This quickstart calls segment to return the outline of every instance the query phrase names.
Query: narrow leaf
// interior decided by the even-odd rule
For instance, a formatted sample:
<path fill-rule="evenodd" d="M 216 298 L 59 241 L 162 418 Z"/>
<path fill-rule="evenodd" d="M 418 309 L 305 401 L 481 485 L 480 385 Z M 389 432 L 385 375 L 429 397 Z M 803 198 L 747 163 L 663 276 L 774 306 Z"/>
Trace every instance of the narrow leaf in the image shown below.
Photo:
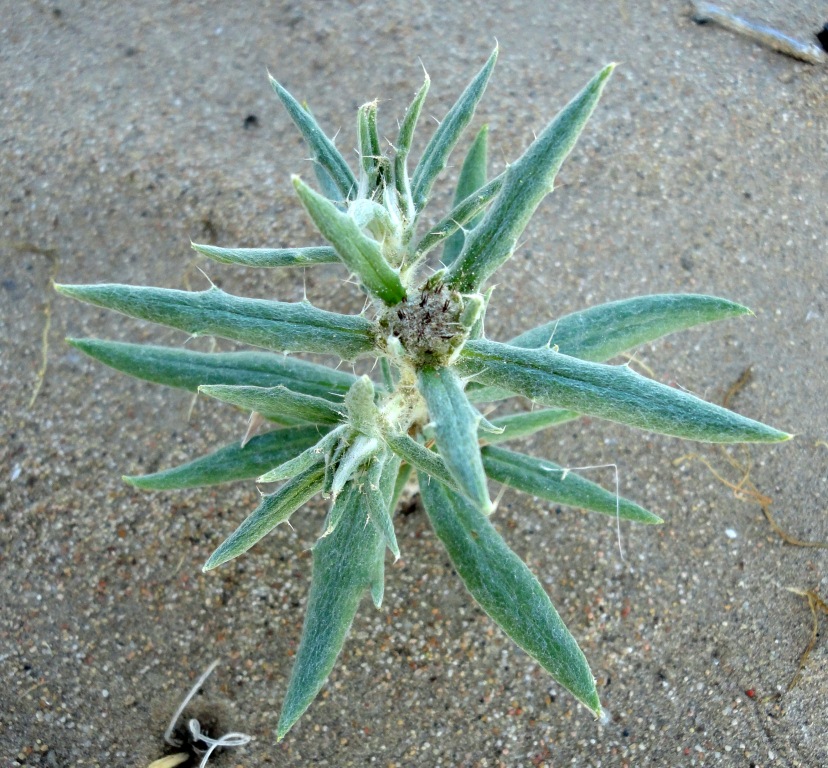
<path fill-rule="evenodd" d="M 345 485 L 357 472 L 377 451 L 379 447 L 379 441 L 375 438 L 368 437 L 364 435 L 358 435 L 338 463 L 334 475 L 330 489 L 331 496 L 336 499 Z M 333 506 L 325 536 L 332 531 L 338 522 L 337 515 L 345 508 Z"/>
<path fill-rule="evenodd" d="M 140 319 L 166 325 L 196 335 L 212 335 L 243 342 L 277 351 L 296 351 L 335 354 L 345 359 L 352 359 L 374 351 L 374 325 L 363 317 L 337 314 L 319 309 L 306 302 L 290 303 L 238 297 L 226 293 L 215 287 L 199 293 L 151 287 L 110 284 L 95 285 L 54 285 L 59 293 Z"/>
<path fill-rule="evenodd" d="M 289 519 L 293 512 L 321 491 L 324 475 L 324 466 L 318 465 L 291 479 L 273 494 L 264 496 L 256 509 L 213 553 L 202 568 L 204 572 L 211 570 L 237 557 L 249 549 L 274 528 Z"/>
<path fill-rule="evenodd" d="M 393 555 L 395 560 L 399 559 L 400 553 L 396 537 L 392 518 L 395 504 L 394 493 L 401 463 L 400 458 L 386 449 L 384 453 L 378 457 L 370 467 L 366 477 L 367 487 L 363 486 L 363 492 L 366 496 L 369 514 L 371 521 L 375 526 Z"/>
<path fill-rule="evenodd" d="M 377 128 L 377 101 L 362 105 L 358 111 L 358 126 L 359 152 L 361 163 L 361 170 L 368 185 L 367 193 L 369 197 L 376 187 L 379 164 L 381 154 Z"/>
<path fill-rule="evenodd" d="M 385 561 L 384 548 L 378 548 L 375 558 L 373 575 L 370 587 L 371 597 L 374 604 L 377 609 L 381 608 L 384 596 L 384 592 L 385 580 L 384 576 L 385 572 Z"/>
<path fill-rule="evenodd" d="M 315 445 L 320 437 L 319 427 L 300 426 L 276 430 L 251 438 L 243 448 L 236 441 L 214 452 L 177 467 L 142 476 L 124 476 L 123 480 L 133 486 L 145 490 L 158 490 L 181 489 L 205 486 L 259 477 L 264 472 L 294 458 Z"/>
<path fill-rule="evenodd" d="M 331 175 L 319 162 L 315 161 L 313 163 L 314 173 L 322 193 L 339 207 L 344 209 L 345 205 L 344 201 L 345 197 L 338 187 Z M 310 115 L 312 119 L 315 119 L 309 106 L 307 101 L 303 101 L 301 107 Z"/>
<path fill-rule="evenodd" d="M 400 127 L 396 149 L 396 153 L 398 157 L 406 157 L 410 150 L 415 129 L 427 94 L 430 86 L 430 78 L 425 72 L 424 81 L 407 110 Z"/>
<path fill-rule="evenodd" d="M 394 160 L 394 177 L 395 187 L 407 221 L 412 222 L 415 217 L 415 212 L 407 166 L 407 160 L 411 145 L 414 131 L 430 84 L 430 80 L 426 72 L 424 82 L 407 111 L 401 125 Z"/>
<path fill-rule="evenodd" d="M 648 524 L 658 524 L 664 522 L 661 518 L 632 502 L 606 490 L 600 486 L 554 463 L 492 446 L 482 448 L 483 462 L 487 475 L 497 481 L 548 501 L 596 512 L 621 519 Z"/>
<path fill-rule="evenodd" d="M 270 77 L 271 84 L 294 123 L 301 133 L 313 155 L 314 161 L 320 165 L 328 174 L 334 182 L 345 200 L 349 199 L 356 190 L 357 184 L 355 177 L 341 154 L 321 129 L 309 111 L 303 108 L 301 104 L 285 89 L 274 79 Z"/>
<path fill-rule="evenodd" d="M 309 706 L 324 684 L 340 652 L 362 597 L 375 579 L 377 558 L 384 548 L 384 542 L 374 526 L 367 523 L 367 512 L 364 506 L 364 498 L 354 483 L 350 483 L 335 503 L 345 507 L 340 523 L 332 534 L 319 540 L 314 547 L 312 580 L 301 640 L 277 727 L 277 739 L 281 740 Z"/>
<path fill-rule="evenodd" d="M 487 158 L 488 126 L 484 125 L 478 133 L 467 154 L 461 169 L 453 205 L 455 209 L 467 199 L 478 193 L 485 186 L 487 178 Z M 446 241 L 441 260 L 443 265 L 448 266 L 454 262 L 461 251 L 465 240 L 465 235 L 463 229 L 458 229 Z M 478 213 L 466 222 L 466 229 L 471 229 L 482 219 L 482 214 Z"/>
<path fill-rule="evenodd" d="M 448 215 L 433 227 L 429 231 L 418 243 L 416 247 L 417 259 L 421 259 L 432 249 L 476 217 L 498 194 L 504 181 L 505 174 L 500 174 L 485 185 L 472 195 L 456 205 Z"/>
<path fill-rule="evenodd" d="M 333 246 L 341 259 L 357 276 L 369 292 L 383 300 L 388 306 L 398 303 L 406 296 L 398 274 L 385 260 L 379 243 L 364 234 L 352 217 L 336 208 L 334 204 L 308 187 L 297 177 L 293 177 L 294 186 L 303 204 L 321 233 Z"/>
<path fill-rule="evenodd" d="M 750 314 L 750 310 L 743 306 L 727 300 L 711 296 L 690 294 L 656 294 L 607 303 L 570 314 L 527 331 L 510 341 L 509 345 L 523 348 L 556 347 L 561 353 L 591 361 L 603 362 L 629 349 L 662 337 L 668 334 L 700 324 Z"/>
<path fill-rule="evenodd" d="M 506 544 L 486 517 L 466 500 L 436 482 L 421 482 L 421 496 L 432 527 L 447 551 L 455 569 L 474 599 L 505 633 L 534 659 L 560 684 L 598 716 L 601 712 L 601 705 L 587 660 L 563 622 L 540 583 L 521 560 Z"/>
<path fill-rule="evenodd" d="M 275 466 L 257 478 L 257 482 L 264 483 L 270 483 L 288 479 L 304 471 L 317 464 L 324 464 L 327 473 L 327 463 L 331 454 L 336 448 L 347 429 L 346 425 L 341 425 L 322 436 L 317 443 L 291 459 Z"/>
<path fill-rule="evenodd" d="M 707 402 L 685 392 L 645 378 L 625 366 L 612 366 L 579 360 L 546 348 L 528 350 L 486 340 L 467 341 L 456 366 L 464 375 L 475 375 L 482 384 L 508 389 L 544 405 L 564 408 L 668 435 L 709 442 L 777 442 L 789 439 L 790 435 Z"/>
<path fill-rule="evenodd" d="M 448 487 L 459 492 L 458 485 L 441 457 L 432 451 L 428 449 L 406 434 L 386 435 L 383 439 L 390 449 L 418 471 L 426 474 L 438 480 Z"/>
<path fill-rule="evenodd" d="M 526 332 L 510 341 L 509 345 L 525 348 L 553 347 L 564 354 L 596 362 L 603 362 L 638 345 L 652 341 L 673 332 L 686 329 L 699 324 L 749 314 L 751 310 L 727 300 L 709 296 L 688 294 L 666 294 L 638 297 L 600 305 L 567 315 Z M 473 403 L 497 400 L 512 396 L 511 392 L 495 388 L 484 388 L 475 382 L 470 382 L 466 391 Z"/>
<path fill-rule="evenodd" d="M 576 141 L 597 103 L 605 84 L 615 65 L 609 65 L 596 75 L 587 85 L 558 115 L 535 140 L 521 157 L 508 168 L 502 189 L 478 226 L 467 236 L 463 250 L 447 273 L 447 285 L 463 293 L 474 292 L 511 256 L 524 229 L 543 198 L 552 191 L 557 173 Z"/>
<path fill-rule="evenodd" d="M 203 244 L 191 243 L 192 248 L 201 254 L 217 262 L 252 267 L 270 268 L 287 267 L 301 267 L 340 262 L 335 250 L 329 246 L 317 246 L 297 248 L 225 248 Z"/>
<path fill-rule="evenodd" d="M 399 469 L 394 485 L 389 510 L 392 515 L 396 508 L 403 491 L 407 484 L 412 472 L 412 465 L 403 462 Z"/>
<path fill-rule="evenodd" d="M 335 404 L 325 399 L 295 392 L 282 385 L 272 388 L 249 386 L 217 385 L 204 385 L 199 387 L 199 392 L 247 410 L 254 411 L 265 417 L 279 421 L 287 416 L 304 422 L 333 425 L 341 422 L 345 414 L 344 405 Z"/>
<path fill-rule="evenodd" d="M 582 415 L 576 412 L 562 409 L 539 409 L 534 411 L 511 414 L 493 419 L 490 424 L 504 431 L 497 433 L 487 433 L 481 436 L 488 444 L 496 444 L 531 435 L 546 428 L 577 419 Z"/>
<path fill-rule="evenodd" d="M 473 117 L 475 109 L 484 92 L 497 58 L 499 48 L 495 48 L 488 61 L 467 87 L 449 111 L 429 141 L 414 172 L 412 180 L 413 199 L 415 208 L 418 212 L 424 208 L 436 178 L 445 167 L 449 156 L 459 138 Z"/>
<path fill-rule="evenodd" d="M 253 351 L 222 353 L 206 353 L 177 348 L 135 344 L 93 339 L 70 339 L 68 343 L 93 358 L 117 370 L 140 379 L 195 392 L 201 384 L 276 386 L 283 385 L 294 391 L 335 401 L 340 401 L 356 379 L 352 374 L 287 356 Z"/>
<path fill-rule="evenodd" d="M 461 491 L 483 511 L 489 514 L 491 506 L 477 435 L 480 418 L 464 394 L 460 380 L 450 368 L 425 368 L 420 371 L 418 381 L 419 388 L 427 403 L 440 455 Z"/>

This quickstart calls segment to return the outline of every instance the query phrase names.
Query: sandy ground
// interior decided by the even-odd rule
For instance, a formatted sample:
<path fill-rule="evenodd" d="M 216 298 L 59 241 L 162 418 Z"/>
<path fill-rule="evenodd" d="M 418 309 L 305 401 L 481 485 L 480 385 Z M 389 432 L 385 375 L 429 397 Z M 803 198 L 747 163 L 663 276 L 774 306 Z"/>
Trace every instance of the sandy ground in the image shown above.
<path fill-rule="evenodd" d="M 252 745 L 216 759 L 216 766 L 822 766 L 828 764 L 828 647 L 822 632 L 793 690 L 787 691 L 813 627 L 808 602 L 788 587 L 828 596 L 828 552 L 783 544 L 755 504 L 736 498 L 690 451 L 735 483 L 745 465 L 783 527 L 804 540 L 828 540 L 827 228 L 828 69 L 801 64 L 722 31 L 688 22 L 683 3 L 645 0 L 475 3 L 383 2 L 168 2 L 107 3 L 0 1 L 0 211 L 0 390 L 3 394 L 0 446 L 0 765 L 144 767 L 165 752 L 161 734 L 178 700 L 212 659 L 222 659 L 205 692 L 224 726 L 254 735 Z M 320 505 L 309 509 L 235 564 L 203 576 L 202 561 L 256 503 L 253 484 L 184 493 L 143 494 L 123 485 L 119 477 L 177 463 L 240 435 L 244 419 L 230 411 L 189 396 L 126 379 L 84 359 L 62 343 L 66 334 L 183 344 L 184 336 L 57 298 L 49 279 L 204 287 L 188 239 L 231 245 L 289 245 L 315 242 L 289 184 L 289 172 L 311 173 L 300 141 L 266 83 L 270 69 L 350 147 L 356 106 L 378 96 L 387 135 L 421 82 L 421 60 L 433 78 L 427 113 L 439 118 L 488 54 L 496 37 L 501 59 L 474 124 L 490 123 L 493 174 L 517 154 L 601 64 L 621 62 L 600 107 L 513 262 L 503 270 L 488 323 L 489 336 L 500 339 L 582 306 L 644 293 L 686 291 L 723 295 L 752 307 L 755 317 L 673 336 L 636 354 L 660 378 L 718 401 L 749 366 L 753 376 L 731 401 L 734 409 L 798 434 L 791 444 L 727 452 L 594 422 L 578 422 L 532 440 L 525 448 L 569 466 L 617 463 L 622 491 L 667 518 L 660 529 L 622 526 L 623 560 L 612 521 L 506 494 L 495 519 L 509 541 L 541 578 L 592 664 L 610 720 L 599 725 L 473 607 L 416 505 L 397 520 L 403 559 L 388 569 L 385 606 L 378 612 L 366 602 L 327 688 L 283 744 L 275 744 L 275 724 L 300 630 Z M 825 22 L 826 5 L 816 0 L 735 0 L 726 4 L 806 38 Z M 209 277 L 231 292 L 290 300 L 302 297 L 303 276 L 224 269 L 210 264 Z M 308 296 L 323 307 L 358 312 L 360 299 L 332 270 L 306 274 Z M 48 368 L 33 404 L 46 328 Z M 612 487 L 612 469 L 589 474 Z M 435 199 L 435 216 L 445 209 L 447 191 Z"/>

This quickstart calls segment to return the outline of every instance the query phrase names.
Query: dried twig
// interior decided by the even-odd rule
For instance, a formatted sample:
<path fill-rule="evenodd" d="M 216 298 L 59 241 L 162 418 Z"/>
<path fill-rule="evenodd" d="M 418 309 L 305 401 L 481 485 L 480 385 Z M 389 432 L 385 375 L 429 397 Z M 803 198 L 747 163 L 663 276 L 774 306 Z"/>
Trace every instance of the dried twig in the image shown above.
<path fill-rule="evenodd" d="M 699 24 L 712 23 L 756 41 L 792 58 L 812 64 L 828 64 L 828 54 L 816 44 L 801 41 L 766 25 L 757 23 L 730 13 L 712 3 L 700 2 L 692 2 L 692 20 Z"/>

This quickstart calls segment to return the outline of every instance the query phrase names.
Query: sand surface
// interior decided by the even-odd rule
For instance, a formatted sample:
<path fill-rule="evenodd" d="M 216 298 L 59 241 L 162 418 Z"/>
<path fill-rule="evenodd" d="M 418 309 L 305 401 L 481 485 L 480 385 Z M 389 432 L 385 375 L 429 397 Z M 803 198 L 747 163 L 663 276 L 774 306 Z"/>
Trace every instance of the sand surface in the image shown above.
<path fill-rule="evenodd" d="M 828 69 L 799 63 L 724 31 L 691 23 L 682 2 L 395 2 L 62 2 L 0 1 L 0 393 L 0 766 L 145 766 L 166 752 L 161 735 L 178 700 L 213 659 L 222 660 L 204 692 L 224 727 L 254 735 L 251 745 L 216 758 L 215 766 L 823 766 L 828 764 L 828 618 L 796 685 L 787 691 L 813 630 L 808 601 L 787 588 L 828 594 L 828 551 L 784 544 L 755 503 L 738 499 L 693 453 L 735 484 L 745 468 L 783 527 L 802 540 L 828 540 L 828 246 Z M 659 378 L 719 402 L 748 367 L 753 375 L 731 400 L 732 408 L 797 434 L 788 444 L 727 452 L 593 421 L 576 422 L 528 441 L 524 449 L 571 467 L 616 463 L 622 492 L 666 518 L 661 528 L 622 526 L 623 559 L 613 521 L 506 493 L 494 519 L 513 548 L 530 563 L 592 663 L 609 721 L 598 724 L 474 608 L 416 504 L 397 520 L 402 559 L 387 568 L 386 602 L 378 612 L 366 600 L 327 688 L 283 743 L 275 744 L 276 719 L 300 633 L 314 538 L 325 510 L 316 503 L 237 562 L 204 576 L 203 560 L 256 504 L 254 484 L 178 493 L 143 494 L 121 483 L 120 475 L 168 467 L 240 436 L 244 416 L 186 394 L 130 380 L 82 357 L 62 342 L 68 334 L 181 345 L 185 336 L 56 297 L 49 281 L 137 283 L 200 289 L 208 286 L 197 265 L 229 292 L 293 301 L 302 297 L 304 275 L 223 268 L 194 259 L 188 239 L 243 246 L 312 244 L 316 241 L 289 184 L 291 171 L 312 175 L 304 147 L 268 86 L 266 69 L 309 104 L 320 121 L 349 149 L 358 105 L 379 97 L 381 128 L 390 138 L 426 67 L 433 81 L 425 113 L 439 119 L 489 53 L 496 37 L 502 49 L 495 75 L 474 122 L 490 124 L 491 175 L 501 170 L 604 62 L 621 62 L 598 111 L 499 281 L 486 329 L 497 340 L 584 306 L 646 293 L 692 292 L 722 295 L 753 308 L 755 317 L 685 332 L 638 350 L 635 357 Z M 806 39 L 827 20 L 818 0 L 734 0 L 725 4 Z M 360 311 L 360 297 L 335 270 L 306 272 L 308 298 L 329 310 Z M 436 220 L 450 199 L 454 166 L 433 203 Z M 47 369 L 34 403 L 45 331 Z M 588 473 L 612 488 L 612 468 Z M 419 148 L 435 123 L 422 121 Z"/>

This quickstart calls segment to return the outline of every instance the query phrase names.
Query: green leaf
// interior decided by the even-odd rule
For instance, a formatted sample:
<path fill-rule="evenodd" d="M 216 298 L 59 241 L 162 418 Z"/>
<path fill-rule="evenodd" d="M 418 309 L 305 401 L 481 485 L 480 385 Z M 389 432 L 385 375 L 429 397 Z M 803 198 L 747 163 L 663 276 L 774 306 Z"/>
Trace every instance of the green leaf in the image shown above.
<path fill-rule="evenodd" d="M 291 479 L 274 493 L 264 496 L 256 509 L 213 553 L 202 568 L 205 573 L 237 557 L 249 549 L 278 525 L 288 520 L 292 513 L 321 491 L 324 478 L 324 467 L 320 464 Z"/>
<path fill-rule="evenodd" d="M 700 324 L 750 314 L 750 310 L 743 306 L 727 300 L 711 296 L 690 294 L 655 294 L 607 303 L 567 315 L 523 333 L 509 342 L 512 347 L 537 348 L 549 345 L 558 348 L 558 352 L 586 360 L 603 362 L 629 349 L 662 337 L 668 334 Z"/>
<path fill-rule="evenodd" d="M 162 490 L 191 488 L 255 478 L 270 469 L 292 459 L 316 444 L 320 437 L 320 429 L 315 426 L 301 426 L 275 430 L 252 438 L 242 448 L 239 442 L 229 444 L 212 453 L 176 467 L 143 476 L 124 476 L 123 480 L 133 486 L 145 490 Z"/>
<path fill-rule="evenodd" d="M 505 178 L 505 174 L 500 174 L 482 187 L 478 191 L 455 206 L 449 214 L 431 229 L 418 243 L 416 247 L 416 256 L 418 260 L 422 258 L 432 249 L 476 217 L 498 194 Z"/>
<path fill-rule="evenodd" d="M 395 305 L 405 298 L 405 292 L 398 274 L 385 260 L 379 243 L 364 234 L 354 219 L 345 212 L 339 210 L 332 202 L 315 192 L 294 175 L 293 182 L 301 201 L 324 237 L 332 244 L 340 258 L 350 270 L 354 272 L 369 292 L 378 297 L 388 305 Z"/>
<path fill-rule="evenodd" d="M 221 353 L 207 353 L 175 348 L 91 339 L 69 339 L 68 343 L 93 358 L 119 371 L 146 381 L 184 389 L 195 392 L 201 384 L 273 386 L 283 385 L 294 391 L 339 402 L 357 378 L 351 374 L 313 363 L 282 355 L 253 351 Z"/>
<path fill-rule="evenodd" d="M 698 324 L 751 314 L 749 309 L 727 300 L 709 296 L 688 294 L 667 294 L 638 297 L 604 304 L 567 315 L 526 332 L 510 341 L 511 346 L 526 348 L 540 348 L 548 345 L 567 355 L 596 362 L 603 362 L 638 345 L 652 341 L 673 332 L 686 329 Z M 511 392 L 494 388 L 484 388 L 471 381 L 466 391 L 473 403 L 496 400 L 511 396 Z"/>
<path fill-rule="evenodd" d="M 314 160 L 313 165 L 313 169 L 320 189 L 324 195 L 338 206 L 344 209 L 345 205 L 344 196 L 329 172 L 318 162 Z M 315 120 L 307 101 L 303 101 L 301 107 Z"/>
<path fill-rule="evenodd" d="M 487 150 L 488 126 L 484 125 L 480 130 L 468 152 L 461 168 L 453 205 L 455 209 L 468 198 L 474 196 L 485 186 L 487 178 Z M 445 242 L 442 257 L 442 264 L 448 266 L 454 262 L 461 251 L 465 240 L 465 235 L 462 229 L 458 229 Z M 478 213 L 466 222 L 466 229 L 471 229 L 482 219 L 482 214 Z"/>
<path fill-rule="evenodd" d="M 409 154 L 417 121 L 421 113 L 422 107 L 430 86 L 430 79 L 427 73 L 424 73 L 424 81 L 408 108 L 404 117 L 401 123 L 396 148 L 396 156 L 405 158 Z"/>
<path fill-rule="evenodd" d="M 495 444 L 531 435 L 546 428 L 577 419 L 582 415 L 573 411 L 561 409 L 539 409 L 534 411 L 511 414 L 493 419 L 491 424 L 503 432 L 480 434 L 487 444 Z"/>
<path fill-rule="evenodd" d="M 377 126 L 377 101 L 362 105 L 358 111 L 358 127 L 359 151 L 361 162 L 361 169 L 368 184 L 367 192 L 368 196 L 376 189 L 379 164 L 381 154 Z"/>
<path fill-rule="evenodd" d="M 658 524 L 664 522 L 661 518 L 632 502 L 606 490 L 600 486 L 554 463 L 492 446 L 482 448 L 483 462 L 487 475 L 496 481 L 546 500 L 636 522 L 648 524 Z"/>
<path fill-rule="evenodd" d="M 377 609 L 381 608 L 384 595 L 385 578 L 384 580 L 385 563 L 384 547 L 377 550 L 374 566 L 374 572 L 370 587 L 372 601 Z"/>
<path fill-rule="evenodd" d="M 331 535 L 320 539 L 314 547 L 312 580 L 301 640 L 277 727 L 277 740 L 281 740 L 309 706 L 324 684 L 336 661 L 363 595 L 375 580 L 377 559 L 384 549 L 384 542 L 374 526 L 367 523 L 366 499 L 355 483 L 349 483 L 335 504 L 346 507 L 339 524 Z"/>
<path fill-rule="evenodd" d="M 483 511 L 490 514 L 491 505 L 477 437 L 480 416 L 467 400 L 457 375 L 449 368 L 424 368 L 419 372 L 418 386 L 428 406 L 429 415 L 434 427 L 436 442 L 441 457 L 460 490 Z"/>
<path fill-rule="evenodd" d="M 497 46 L 484 66 L 467 87 L 449 111 L 429 141 L 414 172 L 412 180 L 413 199 L 416 211 L 421 211 L 425 206 L 436 178 L 445 167 L 449 156 L 459 138 L 473 117 L 475 109 L 484 92 L 497 59 L 498 51 Z"/>
<path fill-rule="evenodd" d="M 257 482 L 264 483 L 270 483 L 288 479 L 318 464 L 327 465 L 330 456 L 338 445 L 340 440 L 346 433 L 347 429 L 346 425 L 341 425 L 323 436 L 316 443 L 293 458 L 274 466 L 257 478 Z"/>
<path fill-rule="evenodd" d="M 301 267 L 340 262 L 336 250 L 329 246 L 317 246 L 297 248 L 225 248 L 203 244 L 191 243 L 192 248 L 199 253 L 217 262 L 252 267 L 270 268 L 287 267 Z"/>
<path fill-rule="evenodd" d="M 313 155 L 314 161 L 320 165 L 331 178 L 345 200 L 349 199 L 352 195 L 356 193 L 357 183 L 353 173 L 341 154 L 323 132 L 309 111 L 303 108 L 301 104 L 285 89 L 274 79 L 270 77 L 271 84 L 294 123 L 301 133 Z"/>
<path fill-rule="evenodd" d="M 402 433 L 395 435 L 386 435 L 383 439 L 388 447 L 411 466 L 443 483 L 444 485 L 460 492 L 457 484 L 442 458 L 437 454 L 426 448 L 408 435 Z"/>
<path fill-rule="evenodd" d="M 432 527 L 447 551 L 455 569 L 474 599 L 508 636 L 531 656 L 560 684 L 598 716 L 601 712 L 601 705 L 587 660 L 558 614 L 540 583 L 516 554 L 512 552 L 485 516 L 466 500 L 438 483 L 420 481 L 421 496 Z"/>
<path fill-rule="evenodd" d="M 334 354 L 348 360 L 374 352 L 374 325 L 363 317 L 337 314 L 319 309 L 306 302 L 290 303 L 238 297 L 226 293 L 215 287 L 199 293 L 151 287 L 110 284 L 95 285 L 55 285 L 55 289 L 61 294 L 137 318 L 173 327 L 195 336 L 206 335 L 218 336 L 278 351 L 297 351 Z"/>
<path fill-rule="evenodd" d="M 777 442 L 789 439 L 790 435 L 702 400 L 683 391 L 669 387 L 641 376 L 625 366 L 612 366 L 580 360 L 548 349 L 522 349 L 486 340 L 475 340 L 467 342 L 457 362 L 457 368 L 465 375 L 475 375 L 480 383 L 510 390 L 544 405 L 560 407 L 664 434 L 695 440 L 726 443 L 743 442 Z"/>
<path fill-rule="evenodd" d="M 511 256 L 524 229 L 542 200 L 552 191 L 557 173 L 576 141 L 597 103 L 605 84 L 615 65 L 609 65 L 596 75 L 587 85 L 558 115 L 535 140 L 521 157 L 507 169 L 503 187 L 480 223 L 466 238 L 463 250 L 446 275 L 446 285 L 462 293 L 474 292 Z"/>
<path fill-rule="evenodd" d="M 379 450 L 380 444 L 376 438 L 358 434 L 338 463 L 330 487 L 331 496 L 335 500 L 347 483 Z M 331 533 L 338 523 L 338 516 L 344 508 L 334 505 L 329 516 L 328 524 L 324 535 Z"/>
<path fill-rule="evenodd" d="M 402 493 L 409 479 L 413 469 L 411 465 L 407 463 L 402 463 L 400 467 L 394 484 L 392 496 L 389 505 L 389 511 L 393 514 L 396 508 Z"/>
<path fill-rule="evenodd" d="M 375 436 L 379 431 L 379 426 L 382 418 L 379 410 L 375 402 L 375 387 L 370 377 L 364 375 L 356 379 L 344 399 L 344 403 L 348 416 L 348 422 L 350 426 L 366 435 Z"/>
<path fill-rule="evenodd" d="M 247 410 L 254 411 L 269 419 L 279 420 L 289 417 L 305 422 L 331 425 L 341 422 L 345 414 L 345 406 L 335 404 L 325 399 L 295 392 L 282 385 L 270 388 L 250 386 L 218 385 L 201 385 L 198 392 Z"/>
<path fill-rule="evenodd" d="M 368 487 L 363 489 L 368 501 L 369 517 L 393 555 L 395 560 L 399 559 L 400 554 L 392 519 L 396 500 L 395 495 L 396 482 L 398 478 L 401 462 L 398 456 L 386 449 L 383 453 L 379 455 L 371 465 L 367 474 L 366 480 Z"/>
<path fill-rule="evenodd" d="M 412 222 L 415 217 L 415 213 L 407 167 L 407 159 L 410 149 L 414 131 L 430 84 L 430 80 L 426 72 L 424 82 L 407 110 L 400 127 L 394 160 L 394 174 L 395 186 L 404 211 L 405 217 L 408 222 Z"/>

